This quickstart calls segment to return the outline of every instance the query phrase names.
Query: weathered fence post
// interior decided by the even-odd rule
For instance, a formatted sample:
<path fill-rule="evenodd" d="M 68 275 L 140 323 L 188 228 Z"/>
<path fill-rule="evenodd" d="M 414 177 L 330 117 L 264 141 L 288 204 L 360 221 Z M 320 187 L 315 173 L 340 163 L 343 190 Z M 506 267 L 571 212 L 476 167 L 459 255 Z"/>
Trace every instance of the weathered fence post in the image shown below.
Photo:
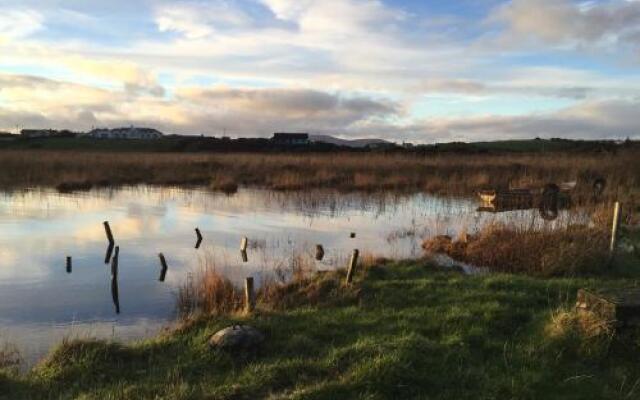
<path fill-rule="evenodd" d="M 111 260 L 111 258 L 114 248 L 114 243 L 110 243 L 108 246 L 105 256 L 105 260 L 104 262 L 105 264 L 109 264 Z"/>
<path fill-rule="evenodd" d="M 243 237 L 241 240 L 240 249 L 242 252 L 246 252 L 248 244 L 248 239 L 247 237 Z"/>
<path fill-rule="evenodd" d="M 104 221 L 103 223 L 106 235 L 108 240 L 110 244 L 114 244 L 114 240 L 112 232 L 108 221 Z"/>
<path fill-rule="evenodd" d="M 356 267 L 359 255 L 359 251 L 358 249 L 354 249 L 349 263 L 346 280 L 346 283 L 349 284 L 352 282 L 353 276 L 355 272 Z"/>
<path fill-rule="evenodd" d="M 243 263 L 247 263 L 248 261 L 248 255 L 247 251 L 242 251 L 241 249 L 241 256 Z"/>
<path fill-rule="evenodd" d="M 71 256 L 67 256 L 66 259 L 66 272 L 70 274 L 72 271 L 72 258 Z"/>
<path fill-rule="evenodd" d="M 118 268 L 119 250 L 119 246 L 115 246 L 115 251 L 113 257 L 111 261 L 111 285 L 112 297 L 115 308 L 116 314 L 120 313 L 119 293 L 118 286 Z"/>
<path fill-rule="evenodd" d="M 611 235 L 609 261 L 610 266 L 613 261 L 614 256 L 617 243 L 618 229 L 620 221 L 620 203 L 616 200 L 614 207 L 614 211 L 612 225 Z"/>
<path fill-rule="evenodd" d="M 197 237 L 197 241 L 195 247 L 196 249 L 200 249 L 199 248 L 203 239 L 202 235 L 199 229 L 200 228 L 195 228 L 195 230 Z"/>
<path fill-rule="evenodd" d="M 111 261 L 111 273 L 112 279 L 117 279 L 118 273 L 119 246 L 117 246 L 116 245 L 114 254 Z"/>
<path fill-rule="evenodd" d="M 255 305 L 254 282 L 253 277 L 247 277 L 245 280 L 245 312 L 250 313 L 254 311 Z"/>
<path fill-rule="evenodd" d="M 324 257 L 325 254 L 323 246 L 321 244 L 317 244 L 316 247 L 316 255 L 315 257 L 317 261 L 322 261 Z"/>
<path fill-rule="evenodd" d="M 160 282 L 164 282 L 168 268 L 168 266 L 164 255 L 162 254 L 164 253 L 159 253 L 159 257 L 161 265 L 161 273 L 159 279 Z"/>

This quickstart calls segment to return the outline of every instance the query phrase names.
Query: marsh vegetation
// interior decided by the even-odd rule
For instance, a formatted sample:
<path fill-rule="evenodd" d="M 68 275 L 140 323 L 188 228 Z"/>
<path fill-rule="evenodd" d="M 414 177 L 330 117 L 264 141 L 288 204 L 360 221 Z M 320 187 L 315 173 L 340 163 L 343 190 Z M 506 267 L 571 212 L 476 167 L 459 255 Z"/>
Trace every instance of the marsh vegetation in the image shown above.
<path fill-rule="evenodd" d="M 25 215 L 31 220 L 73 215 L 74 222 L 85 206 L 91 213 L 88 217 L 99 231 L 105 209 L 112 213 L 117 240 L 124 250 L 121 268 L 126 279 L 148 283 L 150 293 L 159 293 L 156 253 L 146 247 L 161 246 L 170 261 L 168 284 L 174 288 L 177 328 L 132 344 L 91 339 L 67 339 L 38 364 L 21 374 L 19 353 L 8 344 L 0 353 L 0 393 L 8 398 L 382 398 L 635 398 L 640 390 L 640 376 L 634 363 L 640 351 L 637 331 L 617 332 L 596 317 L 579 320 L 572 309 L 577 289 L 584 287 L 610 288 L 639 286 L 637 218 L 640 171 L 632 151 L 609 154 L 566 154 L 438 155 L 430 157 L 392 154 L 126 154 L 23 151 L 0 153 L 0 164 L 8 173 L 0 176 L 1 188 L 56 187 L 64 195 L 45 188 L 5 195 L 10 216 Z M 570 206 L 551 221 L 538 216 L 538 209 L 478 213 L 474 191 L 486 187 L 542 187 L 548 182 L 578 181 Z M 234 323 L 249 323 L 267 334 L 265 347 L 249 357 L 211 351 L 206 340 L 219 329 Z M 609 268 L 609 240 L 613 198 L 624 202 L 623 240 L 628 247 Z M 456 260 L 485 268 L 487 273 L 472 276 L 434 264 L 429 253 L 445 253 Z M 358 246 L 363 251 L 354 285 L 344 284 L 345 253 Z M 77 230 L 88 238 L 81 247 L 91 250 L 88 260 L 103 258 L 104 238 L 82 225 Z M 249 275 L 257 277 L 256 311 L 247 315 L 240 280 Z M 143 299 L 145 292 L 138 287 L 121 293 L 125 315 L 133 304 L 126 299 Z M 242 235 L 250 235 L 248 264 L 238 259 L 237 244 Z M 198 187 L 164 189 L 147 186 L 101 191 L 94 188 L 141 184 Z M 203 249 L 193 250 L 193 226 L 203 229 Z M 322 264 L 312 260 L 316 243 L 324 243 L 327 254 Z M 601 197 L 594 198 L 592 182 L 599 177 L 608 183 Z M 90 270 L 80 256 L 71 278 Z M 149 252 L 153 265 L 141 254 L 126 259 L 128 250 Z M 44 240 L 36 234 L 28 241 L 13 236 L 14 243 Z M 65 243 L 63 232 L 57 232 L 56 244 Z M 28 265 L 17 257 L 14 266 Z M 388 260 L 414 256 L 410 261 Z"/>
<path fill-rule="evenodd" d="M 490 154 L 486 155 L 448 154 L 432 155 L 361 153 L 311 154 L 271 154 L 249 153 L 220 154 L 83 152 L 69 151 L 0 151 L 0 187 L 7 189 L 39 186 L 56 187 L 65 191 L 95 187 L 146 183 L 162 185 L 199 185 L 232 192 L 239 186 L 256 186 L 278 190 L 296 190 L 314 188 L 374 191 L 420 191 L 456 195 L 468 195 L 479 189 L 489 187 L 508 187 L 541 186 L 551 182 L 578 181 L 576 199 L 589 199 L 593 193 L 592 185 L 595 179 L 604 178 L 607 184 L 605 195 L 608 199 L 637 198 L 640 185 L 640 151 L 633 148 L 619 150 L 616 154 L 606 153 Z"/>

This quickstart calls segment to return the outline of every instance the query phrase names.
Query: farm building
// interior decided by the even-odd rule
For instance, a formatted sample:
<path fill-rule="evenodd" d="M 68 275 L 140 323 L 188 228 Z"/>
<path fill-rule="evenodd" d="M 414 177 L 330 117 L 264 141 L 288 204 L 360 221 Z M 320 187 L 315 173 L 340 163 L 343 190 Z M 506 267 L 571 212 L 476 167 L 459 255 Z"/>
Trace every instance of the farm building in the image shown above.
<path fill-rule="evenodd" d="M 73 137 L 77 136 L 77 133 L 67 130 L 40 129 L 22 129 L 20 133 L 21 137 L 29 139 L 40 138 L 52 138 Z"/>
<path fill-rule="evenodd" d="M 292 146 L 305 145 L 309 144 L 309 135 L 306 133 L 275 133 L 271 139 L 273 143 L 279 145 Z"/>
<path fill-rule="evenodd" d="M 87 133 L 84 137 L 88 137 L 98 139 L 158 139 L 162 138 L 163 134 L 155 129 L 150 128 L 129 127 L 125 128 L 105 129 L 95 129 Z"/>

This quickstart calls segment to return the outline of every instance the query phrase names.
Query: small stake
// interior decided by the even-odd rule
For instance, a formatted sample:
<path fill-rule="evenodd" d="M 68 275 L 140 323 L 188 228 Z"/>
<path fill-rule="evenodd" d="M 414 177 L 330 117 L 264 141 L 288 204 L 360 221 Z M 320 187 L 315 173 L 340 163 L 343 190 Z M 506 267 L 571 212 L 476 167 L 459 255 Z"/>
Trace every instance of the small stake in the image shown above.
<path fill-rule="evenodd" d="M 242 251 L 241 249 L 241 253 L 242 261 L 245 263 L 249 262 L 248 261 L 248 255 L 246 251 Z"/>
<path fill-rule="evenodd" d="M 168 266 L 164 255 L 162 254 L 164 253 L 159 253 L 159 257 L 161 265 L 161 273 L 159 279 L 160 282 L 164 282 L 168 268 Z"/>
<path fill-rule="evenodd" d="M 105 264 L 109 264 L 111 260 L 111 258 L 114 248 L 114 244 L 112 243 L 110 243 L 107 249 L 105 256 Z"/>
<path fill-rule="evenodd" d="M 115 252 L 111 261 L 111 273 L 112 279 L 116 278 L 117 280 L 118 272 L 119 251 L 119 246 L 115 246 Z"/>
<path fill-rule="evenodd" d="M 111 268 L 111 285 L 112 297 L 115 308 L 116 314 L 120 314 L 119 292 L 118 287 L 118 268 L 119 250 L 119 246 L 116 246 L 114 255 L 112 259 Z"/>
<path fill-rule="evenodd" d="M 254 310 L 255 306 L 254 281 L 253 277 L 247 277 L 245 280 L 245 312 L 250 313 Z"/>
<path fill-rule="evenodd" d="M 108 240 L 110 244 L 114 244 L 114 240 L 112 232 L 108 221 L 104 221 L 103 223 L 106 235 Z"/>
<path fill-rule="evenodd" d="M 71 256 L 67 256 L 66 259 L 66 272 L 70 274 L 71 274 L 72 270 L 72 258 Z"/>
<path fill-rule="evenodd" d="M 349 284 L 352 282 L 353 276 L 355 272 L 356 267 L 359 255 L 359 251 L 358 249 L 354 249 L 349 263 L 346 280 L 346 283 Z"/>
<path fill-rule="evenodd" d="M 246 252 L 248 243 L 248 239 L 245 237 L 244 236 L 241 240 L 240 249 L 242 252 Z"/>
<path fill-rule="evenodd" d="M 617 241 L 618 232 L 618 228 L 620 221 L 620 204 L 617 200 L 614 206 L 614 212 L 612 226 L 610 247 L 609 266 L 613 262 Z"/>
<path fill-rule="evenodd" d="M 200 228 L 195 228 L 195 230 L 197 237 L 197 241 L 195 247 L 196 249 L 200 249 L 199 248 L 203 239 L 202 235 L 199 229 Z"/>
<path fill-rule="evenodd" d="M 323 246 L 321 244 L 317 244 L 316 247 L 316 260 L 318 261 L 322 261 L 324 257 L 325 254 Z"/>

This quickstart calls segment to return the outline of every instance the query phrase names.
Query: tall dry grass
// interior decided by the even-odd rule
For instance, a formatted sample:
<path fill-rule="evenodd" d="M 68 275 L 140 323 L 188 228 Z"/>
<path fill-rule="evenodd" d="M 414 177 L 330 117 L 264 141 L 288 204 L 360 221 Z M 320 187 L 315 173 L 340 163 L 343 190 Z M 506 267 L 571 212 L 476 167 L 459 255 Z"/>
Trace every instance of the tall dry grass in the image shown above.
<path fill-rule="evenodd" d="M 343 269 L 318 273 L 313 263 L 302 255 L 294 254 L 285 265 L 279 265 L 263 274 L 256 289 L 255 298 L 258 309 L 263 310 L 285 309 L 314 304 L 334 304 L 354 300 L 358 294 L 357 289 L 344 285 L 346 273 Z M 222 269 L 217 267 L 212 256 L 208 255 L 199 260 L 199 267 L 195 273 L 190 274 L 178 291 L 177 300 L 178 313 L 184 320 L 196 315 L 230 315 L 244 312 L 245 302 L 244 289 L 234 283 L 222 273 Z M 379 260 L 364 253 L 358 267 L 361 273 Z"/>
<path fill-rule="evenodd" d="M 603 206 L 599 206 L 592 210 L 590 223 L 570 221 L 559 226 L 550 225 L 536 226 L 517 226 L 500 223 L 487 225 L 475 234 L 464 234 L 456 239 L 443 236 L 432 237 L 424 241 L 423 248 L 429 253 L 445 253 L 454 259 L 480 267 L 484 267 L 496 272 L 517 273 L 539 276 L 574 276 L 582 274 L 603 272 L 607 267 L 611 212 Z"/>
<path fill-rule="evenodd" d="M 114 185 L 142 183 L 183 185 L 187 184 L 208 185 L 215 189 L 232 190 L 239 185 L 252 185 L 281 190 L 291 190 L 313 188 L 332 188 L 344 190 L 392 190 L 437 192 L 451 194 L 468 194 L 482 187 L 503 187 L 527 185 L 543 185 L 547 183 L 578 180 L 578 192 L 586 196 L 591 195 L 593 179 L 601 176 L 607 180 L 606 195 L 611 198 L 636 195 L 640 184 L 640 167 L 638 150 L 626 149 L 614 154 L 529 154 L 473 155 L 449 154 L 421 156 L 412 154 L 345 153 L 325 154 L 256 154 L 111 153 L 36 151 L 0 151 L 0 188 L 16 188 L 34 186 L 59 187 L 63 189 L 86 188 L 97 185 Z"/>

